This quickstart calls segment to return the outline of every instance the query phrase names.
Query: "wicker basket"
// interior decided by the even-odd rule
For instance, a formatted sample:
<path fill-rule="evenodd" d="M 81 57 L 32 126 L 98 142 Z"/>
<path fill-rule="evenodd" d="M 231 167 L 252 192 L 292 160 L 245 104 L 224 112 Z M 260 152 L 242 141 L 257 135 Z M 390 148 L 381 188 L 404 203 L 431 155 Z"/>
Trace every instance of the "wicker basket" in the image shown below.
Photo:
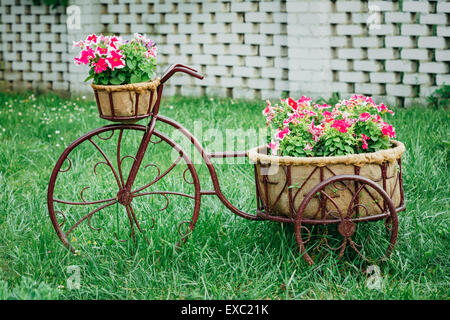
<path fill-rule="evenodd" d="M 398 161 L 405 150 L 405 146 L 401 142 L 393 141 L 393 148 L 372 153 L 330 157 L 301 157 L 275 156 L 267 155 L 267 149 L 263 147 L 256 148 L 249 151 L 248 155 L 250 160 L 256 164 L 256 182 L 264 208 L 268 214 L 278 216 L 295 217 L 298 209 L 306 195 L 320 182 L 336 175 L 352 175 L 357 174 L 376 182 L 385 189 L 396 207 L 401 204 L 401 182 Z M 349 205 L 352 201 L 353 193 L 356 187 L 355 182 L 328 186 L 326 192 L 334 200 L 326 203 L 327 214 L 325 218 L 331 220 L 336 218 L 336 204 L 342 212 L 346 212 Z M 376 215 L 383 212 L 383 201 L 380 194 L 369 187 L 361 191 L 358 210 L 358 217 Z M 304 219 L 324 219 L 322 215 L 318 214 L 320 203 L 319 196 L 317 201 L 310 201 L 303 214 Z"/>
<path fill-rule="evenodd" d="M 133 123 L 149 116 L 151 113 L 158 99 L 157 90 L 160 83 L 160 79 L 156 79 L 149 82 L 137 83 L 121 85 L 101 85 L 91 84 L 92 88 L 93 88 L 99 112 L 101 118 L 116 122 Z"/>

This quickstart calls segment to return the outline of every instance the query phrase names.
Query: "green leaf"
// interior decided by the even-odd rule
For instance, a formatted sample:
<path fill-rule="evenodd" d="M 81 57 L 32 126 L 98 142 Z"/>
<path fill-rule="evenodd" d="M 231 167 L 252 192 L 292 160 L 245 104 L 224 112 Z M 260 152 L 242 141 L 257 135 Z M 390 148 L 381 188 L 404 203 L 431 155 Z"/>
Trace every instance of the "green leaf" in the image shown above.
<path fill-rule="evenodd" d="M 100 80 L 101 84 L 106 85 L 110 84 L 109 83 L 108 79 L 104 77 L 100 78 Z"/>
<path fill-rule="evenodd" d="M 110 83 L 114 85 L 118 85 L 122 84 L 122 82 L 119 78 L 111 78 L 110 82 L 112 82 Z"/>
<path fill-rule="evenodd" d="M 96 75 L 93 74 L 89 75 L 85 80 L 84 78 L 84 82 L 86 82 L 93 78 L 94 78 L 94 76 Z"/>
<path fill-rule="evenodd" d="M 146 73 L 144 73 L 141 77 L 140 82 L 146 82 L 150 81 L 150 78 L 148 74 Z"/>
<path fill-rule="evenodd" d="M 124 82 L 126 78 L 126 74 L 122 73 L 119 73 L 118 76 L 118 78 L 121 82 L 122 83 Z"/>
<path fill-rule="evenodd" d="M 141 77 L 135 73 L 133 73 L 130 78 L 130 83 L 136 83 L 141 82 L 140 79 L 141 81 Z"/>
<path fill-rule="evenodd" d="M 300 183 L 298 183 L 300 182 L 296 183 L 293 185 L 288 186 L 289 189 L 296 188 L 301 189 Z"/>
<path fill-rule="evenodd" d="M 130 68 L 128 69 L 133 70 L 136 66 L 136 61 L 133 59 L 129 59 L 131 60 L 127 60 L 126 65 Z"/>

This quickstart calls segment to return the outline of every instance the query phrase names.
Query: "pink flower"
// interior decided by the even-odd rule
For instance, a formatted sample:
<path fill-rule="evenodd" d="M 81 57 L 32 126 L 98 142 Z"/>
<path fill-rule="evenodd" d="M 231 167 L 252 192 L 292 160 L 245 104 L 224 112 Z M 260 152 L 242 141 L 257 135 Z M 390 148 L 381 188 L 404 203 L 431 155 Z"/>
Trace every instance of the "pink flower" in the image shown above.
<path fill-rule="evenodd" d="M 293 100 L 293 99 L 289 97 L 287 100 L 288 105 L 294 110 L 297 110 L 298 106 L 297 102 Z"/>
<path fill-rule="evenodd" d="M 296 118 L 303 119 L 305 117 L 305 113 L 303 112 L 298 111 L 301 109 L 297 109 L 295 113 Z"/>
<path fill-rule="evenodd" d="M 306 104 L 304 103 L 308 104 L 311 100 L 311 98 L 304 96 L 303 96 L 296 102 L 299 104 Z"/>
<path fill-rule="evenodd" d="M 125 63 L 123 59 L 123 55 L 122 55 L 116 51 L 112 51 L 107 59 L 108 64 L 111 69 L 112 70 L 121 68 L 125 66 Z"/>
<path fill-rule="evenodd" d="M 268 99 L 266 102 L 267 102 L 267 106 L 266 107 L 263 111 L 263 115 L 266 116 L 271 113 L 272 109 L 271 103 Z"/>
<path fill-rule="evenodd" d="M 110 38 L 109 37 L 109 42 L 110 46 L 117 50 L 119 48 L 116 46 L 116 42 L 120 42 L 120 38 L 119 38 L 115 36 L 114 36 Z"/>
<path fill-rule="evenodd" d="M 323 134 L 324 128 L 324 126 L 323 125 L 315 126 L 314 123 L 314 119 L 313 119 L 310 124 L 308 128 L 308 130 L 313 136 L 314 141 L 317 142 L 322 134 Z"/>
<path fill-rule="evenodd" d="M 287 119 L 284 119 L 283 121 L 283 125 L 286 126 L 288 126 L 291 121 L 292 121 L 292 117 L 291 116 Z"/>
<path fill-rule="evenodd" d="M 366 141 L 366 140 L 370 139 L 369 137 L 364 134 L 361 134 L 362 138 L 361 139 L 362 143 L 362 147 L 365 151 L 366 150 L 368 149 L 368 145 Z"/>
<path fill-rule="evenodd" d="M 81 48 L 84 44 L 84 42 L 85 41 L 81 40 L 77 42 L 75 41 L 73 41 L 73 48 L 79 47 Z"/>
<path fill-rule="evenodd" d="M 314 107 L 318 109 L 323 109 L 330 108 L 331 106 L 327 104 L 320 105 L 316 104 Z M 326 110 L 325 112 L 327 112 Z"/>
<path fill-rule="evenodd" d="M 366 102 L 373 105 L 375 104 L 372 98 L 370 97 L 366 97 L 365 99 L 365 103 Z"/>
<path fill-rule="evenodd" d="M 107 48 L 97 47 L 97 52 L 102 55 L 106 55 L 108 53 L 108 49 Z"/>
<path fill-rule="evenodd" d="M 89 35 L 86 39 L 88 41 L 90 41 L 96 43 L 98 38 L 95 34 L 93 34 Z"/>
<path fill-rule="evenodd" d="M 388 136 L 390 137 L 388 138 L 394 138 L 395 136 L 395 130 L 392 126 L 385 122 L 382 125 L 382 130 L 381 130 L 383 135 Z"/>
<path fill-rule="evenodd" d="M 335 108 L 334 107 L 331 113 L 333 116 L 334 117 L 335 117 L 342 114 L 341 110 L 339 110 L 339 107 L 342 106 L 337 104 Z"/>
<path fill-rule="evenodd" d="M 278 151 L 279 147 L 279 141 L 273 141 L 272 139 L 271 143 L 268 144 L 268 148 L 271 149 L 271 153 L 274 155 L 276 155 Z"/>
<path fill-rule="evenodd" d="M 384 104 L 379 104 L 381 105 L 376 106 L 377 110 L 382 113 L 385 112 L 386 112 L 387 108 Z"/>
<path fill-rule="evenodd" d="M 321 114 L 324 116 L 324 120 L 322 120 L 326 123 L 329 123 L 333 121 L 333 117 L 332 113 L 326 110 Z"/>
<path fill-rule="evenodd" d="M 157 53 L 157 47 L 151 47 L 148 51 L 149 55 L 153 57 L 156 57 Z"/>
<path fill-rule="evenodd" d="M 309 116 L 313 117 L 317 116 L 317 113 L 311 110 L 307 110 L 309 109 L 303 111 Z"/>
<path fill-rule="evenodd" d="M 278 129 L 275 135 L 276 139 L 281 140 L 283 140 L 286 135 L 289 135 L 290 131 L 288 127 L 284 127 L 283 130 Z"/>
<path fill-rule="evenodd" d="M 356 100 L 360 99 L 364 100 L 366 97 L 363 95 L 358 95 L 357 94 L 353 95 L 350 99 L 351 100 Z"/>
<path fill-rule="evenodd" d="M 346 133 L 348 128 L 349 127 L 352 125 L 345 120 L 337 119 L 332 123 L 331 127 L 335 128 L 339 131 L 343 133 Z"/>
<path fill-rule="evenodd" d="M 291 122 L 295 124 L 296 123 L 298 123 L 297 119 L 301 116 L 299 115 L 301 114 L 295 113 L 290 116 L 289 117 L 289 118 L 284 120 L 283 123 L 283 125 L 287 126 Z"/>
<path fill-rule="evenodd" d="M 309 151 L 313 149 L 313 146 L 310 144 L 308 142 L 304 149 L 306 151 L 308 151 L 309 149 Z"/>
<path fill-rule="evenodd" d="M 370 120 L 371 115 L 367 112 L 363 113 L 361 113 L 358 120 L 364 122 L 368 120 L 369 118 Z"/>
<path fill-rule="evenodd" d="M 381 113 L 386 113 L 386 112 L 391 114 L 394 115 L 394 112 L 392 110 L 388 109 L 388 107 L 383 104 L 378 105 L 380 106 L 376 106 L 377 110 Z"/>
<path fill-rule="evenodd" d="M 107 62 L 105 58 L 100 58 L 97 63 L 93 62 L 94 70 L 97 74 L 102 72 L 106 70 L 108 66 Z"/>
<path fill-rule="evenodd" d="M 382 120 L 382 119 L 379 115 L 375 115 L 372 119 L 373 122 L 378 123 L 376 122 L 381 122 Z"/>
<path fill-rule="evenodd" d="M 81 64 L 88 64 L 91 58 L 94 58 L 95 56 L 94 50 L 92 48 L 88 48 L 86 49 L 81 51 L 80 56 L 74 58 L 75 62 L 76 63 L 80 65 Z"/>
<path fill-rule="evenodd" d="M 347 107 L 352 108 L 354 108 L 357 103 L 355 100 L 346 100 L 342 101 L 342 104 Z"/>

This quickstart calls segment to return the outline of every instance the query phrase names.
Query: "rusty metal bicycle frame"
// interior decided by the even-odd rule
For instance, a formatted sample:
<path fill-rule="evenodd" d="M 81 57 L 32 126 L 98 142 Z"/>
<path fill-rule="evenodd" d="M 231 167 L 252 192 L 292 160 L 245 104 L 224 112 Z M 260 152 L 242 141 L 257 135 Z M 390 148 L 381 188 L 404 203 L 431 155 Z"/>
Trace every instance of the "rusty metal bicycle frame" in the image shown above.
<path fill-rule="evenodd" d="M 140 167 L 151 138 L 154 132 L 157 121 L 160 121 L 169 125 L 180 131 L 184 135 L 186 136 L 200 153 L 209 171 L 212 181 L 214 190 L 200 190 L 200 195 L 216 195 L 229 210 L 241 217 L 252 220 L 259 220 L 261 217 L 244 212 L 233 205 L 224 195 L 221 190 L 217 174 L 211 159 L 214 158 L 239 157 L 246 157 L 246 151 L 230 152 L 222 152 L 210 153 L 205 150 L 197 139 L 185 128 L 179 123 L 174 120 L 159 114 L 160 102 L 165 82 L 176 72 L 183 72 L 199 79 L 203 79 L 203 75 L 199 74 L 196 70 L 184 65 L 176 64 L 169 68 L 165 73 L 161 79 L 161 83 L 157 89 L 158 99 L 153 110 L 150 114 L 151 118 L 146 131 L 142 139 L 133 164 L 127 179 L 123 190 L 119 191 L 118 199 L 120 203 L 126 204 L 129 200 L 133 183 L 136 177 Z"/>

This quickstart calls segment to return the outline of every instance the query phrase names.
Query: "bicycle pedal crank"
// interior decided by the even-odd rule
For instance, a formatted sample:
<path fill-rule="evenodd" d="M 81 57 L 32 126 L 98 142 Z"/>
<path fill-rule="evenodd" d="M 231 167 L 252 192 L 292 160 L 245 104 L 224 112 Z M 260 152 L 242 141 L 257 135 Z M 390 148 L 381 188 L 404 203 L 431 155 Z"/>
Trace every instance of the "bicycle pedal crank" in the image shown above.
<path fill-rule="evenodd" d="M 129 190 L 125 189 L 121 189 L 117 194 L 116 198 L 119 203 L 124 206 L 128 206 L 132 201 L 133 200 L 133 196 Z"/>

